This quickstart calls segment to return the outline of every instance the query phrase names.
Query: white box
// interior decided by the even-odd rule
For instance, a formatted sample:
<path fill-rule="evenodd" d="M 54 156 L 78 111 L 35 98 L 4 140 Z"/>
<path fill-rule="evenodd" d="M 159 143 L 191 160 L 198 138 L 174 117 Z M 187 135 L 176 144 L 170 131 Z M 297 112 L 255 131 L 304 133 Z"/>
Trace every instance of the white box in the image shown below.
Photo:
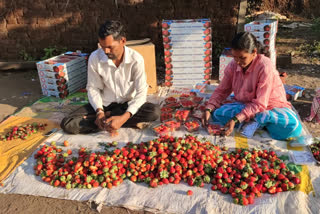
<path fill-rule="evenodd" d="M 196 83 L 210 79 L 212 67 L 212 55 L 211 28 L 211 23 L 209 19 L 191 19 L 189 20 L 163 20 L 162 25 L 162 30 L 166 70 L 165 83 L 166 86 L 176 85 L 183 86 L 183 82 L 188 86 L 196 84 Z"/>
<path fill-rule="evenodd" d="M 225 48 L 221 55 L 220 54 L 219 61 L 219 80 L 220 82 L 223 78 L 225 69 L 229 63 L 233 60 L 233 58 L 231 54 L 231 49 L 229 48 Z"/>
<path fill-rule="evenodd" d="M 86 86 L 87 80 L 87 71 L 86 56 L 77 56 L 63 55 L 59 55 L 46 60 L 42 61 L 36 63 L 41 86 L 43 94 L 47 96 L 53 96 L 63 98 L 69 94 L 74 92 Z"/>
<path fill-rule="evenodd" d="M 248 32 L 255 31 L 267 31 L 272 33 L 276 33 L 277 31 L 278 21 L 276 20 L 257 20 L 244 25 L 244 30 Z"/>

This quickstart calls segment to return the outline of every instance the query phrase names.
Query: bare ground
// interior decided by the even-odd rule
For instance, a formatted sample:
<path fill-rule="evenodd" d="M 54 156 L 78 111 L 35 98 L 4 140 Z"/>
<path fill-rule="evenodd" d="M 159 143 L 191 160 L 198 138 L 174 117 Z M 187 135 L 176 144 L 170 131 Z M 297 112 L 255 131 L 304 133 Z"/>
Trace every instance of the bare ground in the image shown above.
<path fill-rule="evenodd" d="M 279 71 L 284 71 L 288 73 L 287 84 L 295 84 L 306 88 L 306 92 L 304 96 L 298 100 L 292 103 L 303 119 L 310 114 L 310 110 L 315 88 L 320 87 L 320 63 L 319 56 L 308 56 L 304 53 L 300 53 L 298 47 L 302 44 L 310 43 L 314 40 L 320 41 L 320 34 L 314 32 L 309 28 L 284 29 L 280 27 L 277 37 L 277 45 L 278 55 L 285 54 L 292 55 L 292 64 L 288 64 L 279 68 Z M 33 103 L 41 97 L 41 91 L 36 70 L 31 71 L 0 71 L 0 122 L 9 115 L 19 110 L 25 106 Z M 23 195 L 7 194 L 0 194 L 0 213 L 92 213 L 97 213 L 95 207 L 85 202 L 81 202 L 48 198 Z M 145 211 L 134 211 L 123 208 L 111 207 L 103 206 L 101 213 L 136 213 L 150 213 Z M 304 122 L 314 137 L 320 137 L 320 124 L 310 123 Z M 163 82 L 163 70 L 159 70 L 159 83 Z"/>

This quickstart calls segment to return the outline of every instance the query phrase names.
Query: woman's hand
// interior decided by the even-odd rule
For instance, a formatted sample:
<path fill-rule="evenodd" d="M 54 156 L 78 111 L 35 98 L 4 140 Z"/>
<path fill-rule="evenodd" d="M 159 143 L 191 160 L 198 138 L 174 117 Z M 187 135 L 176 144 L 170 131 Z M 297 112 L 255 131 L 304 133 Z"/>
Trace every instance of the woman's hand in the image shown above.
<path fill-rule="evenodd" d="M 206 127 L 208 126 L 208 122 L 210 118 L 211 114 L 211 112 L 207 110 L 206 109 L 202 116 L 202 124 L 205 128 Z"/>
<path fill-rule="evenodd" d="M 236 122 L 232 119 L 231 120 L 230 119 L 224 127 L 226 131 L 225 130 L 225 135 L 228 136 L 233 132 Z"/>

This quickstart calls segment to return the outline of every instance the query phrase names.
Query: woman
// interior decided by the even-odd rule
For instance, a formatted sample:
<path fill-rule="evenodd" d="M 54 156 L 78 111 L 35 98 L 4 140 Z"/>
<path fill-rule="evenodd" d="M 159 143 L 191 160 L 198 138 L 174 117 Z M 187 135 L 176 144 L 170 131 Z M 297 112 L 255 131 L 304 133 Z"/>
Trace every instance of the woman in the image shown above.
<path fill-rule="evenodd" d="M 272 138 L 282 140 L 292 137 L 298 137 L 301 133 L 302 127 L 296 113 L 291 109 L 291 105 L 286 99 L 286 93 L 278 72 L 269 58 L 263 55 L 262 46 L 251 33 L 245 32 L 241 32 L 236 35 L 232 41 L 232 53 L 234 60 L 230 62 L 225 70 L 224 77 L 219 85 L 213 93 L 206 107 L 206 111 L 204 112 L 202 121 L 204 126 L 208 125 L 208 121 L 211 115 L 214 121 L 225 124 L 226 135 L 230 135 L 236 124 L 253 119 L 259 123 L 261 127 L 266 127 Z M 223 105 L 222 102 L 234 91 L 235 102 Z"/>

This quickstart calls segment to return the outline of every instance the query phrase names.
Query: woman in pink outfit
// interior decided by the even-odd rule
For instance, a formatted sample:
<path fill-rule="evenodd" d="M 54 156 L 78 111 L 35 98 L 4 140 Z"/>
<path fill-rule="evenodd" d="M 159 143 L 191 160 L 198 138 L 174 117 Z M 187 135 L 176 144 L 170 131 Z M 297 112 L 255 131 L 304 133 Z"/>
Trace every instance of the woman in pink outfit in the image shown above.
<path fill-rule="evenodd" d="M 292 137 L 296 137 L 300 135 L 302 130 L 301 124 L 296 114 L 292 109 L 291 105 L 286 99 L 286 93 L 278 72 L 269 58 L 264 55 L 262 46 L 250 32 L 241 32 L 236 35 L 232 41 L 232 54 L 234 58 L 229 64 L 225 70 L 224 77 L 219 85 L 213 93 L 210 98 L 203 116 L 203 125 L 208 125 L 208 121 L 210 117 L 216 122 L 222 123 L 226 129 L 226 135 L 230 135 L 237 123 L 247 122 L 253 120 L 259 123 L 260 127 L 265 127 L 269 132 L 272 138 L 283 140 Z M 221 105 L 233 91 L 235 102 Z"/>

